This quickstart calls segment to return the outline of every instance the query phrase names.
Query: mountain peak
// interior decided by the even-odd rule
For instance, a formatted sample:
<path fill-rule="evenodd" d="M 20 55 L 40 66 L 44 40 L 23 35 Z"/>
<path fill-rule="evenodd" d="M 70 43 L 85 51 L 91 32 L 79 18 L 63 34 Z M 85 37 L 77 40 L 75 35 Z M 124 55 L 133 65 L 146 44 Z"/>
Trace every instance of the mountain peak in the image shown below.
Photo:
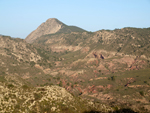
<path fill-rule="evenodd" d="M 46 22 L 49 21 L 58 21 L 58 19 L 56 18 L 50 18 L 46 20 Z"/>
<path fill-rule="evenodd" d="M 38 28 L 28 35 L 25 40 L 29 43 L 31 43 L 39 37 L 43 35 L 56 33 L 57 32 L 61 29 L 64 24 L 57 19 L 55 18 L 51 18 L 49 19 L 45 22 L 41 24 Z"/>
<path fill-rule="evenodd" d="M 33 41 L 35 40 L 39 37 L 43 36 L 41 35 L 53 34 L 58 32 L 65 33 L 74 32 L 78 32 L 83 31 L 81 32 L 86 31 L 82 29 L 74 26 L 68 26 L 63 23 L 56 18 L 48 18 L 50 19 L 46 20 L 46 22 L 42 23 L 39 27 L 28 35 L 25 40 L 27 41 L 25 42 L 31 43 L 35 42 Z"/>
<path fill-rule="evenodd" d="M 64 23 L 60 21 L 56 18 L 51 18 L 47 19 L 45 23 L 50 24 L 54 23 L 57 24 L 66 25 Z"/>
<path fill-rule="evenodd" d="M 47 19 L 45 23 L 50 22 L 61 22 L 56 18 L 51 18 Z"/>

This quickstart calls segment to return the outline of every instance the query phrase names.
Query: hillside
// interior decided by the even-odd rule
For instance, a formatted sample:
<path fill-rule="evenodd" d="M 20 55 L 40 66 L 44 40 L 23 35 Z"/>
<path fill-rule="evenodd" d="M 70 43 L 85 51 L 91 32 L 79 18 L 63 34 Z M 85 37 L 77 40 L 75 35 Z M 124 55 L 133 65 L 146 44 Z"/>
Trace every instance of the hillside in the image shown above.
<path fill-rule="evenodd" d="M 0 76 L 0 92 L 1 90 L 0 99 L 0 112 L 3 113 L 7 112 L 12 113 L 24 113 L 22 112 L 29 113 L 46 113 L 44 112 L 49 113 L 77 113 L 75 112 L 81 113 L 90 111 L 94 109 L 102 111 L 112 111 L 112 109 L 111 108 L 104 105 L 99 105 L 101 106 L 97 107 L 96 104 L 90 101 L 88 101 L 84 99 L 80 99 L 72 95 L 63 88 L 58 86 L 53 85 L 53 86 L 36 87 L 32 87 L 28 85 L 21 79 L 19 77 L 6 75 L 7 76 Z"/>
<path fill-rule="evenodd" d="M 6 112 L 15 113 L 30 112 L 28 113 L 34 112 L 38 113 L 51 112 L 70 113 L 70 112 L 74 113 L 79 112 L 87 112 L 93 110 L 106 111 L 110 111 L 114 110 L 111 107 L 103 105 L 98 104 L 98 105 L 89 100 L 83 99 L 81 99 L 71 94 L 63 88 L 58 86 L 59 85 L 55 83 L 61 81 L 52 77 L 54 76 L 50 76 L 46 73 L 51 72 L 49 66 L 51 67 L 52 66 L 48 64 L 51 62 L 47 63 L 46 64 L 45 58 L 39 54 L 37 49 L 23 40 L 21 39 L 14 39 L 8 36 L 1 36 L 0 39 L 0 51 L 1 49 L 0 56 L 0 93 L 1 91 L 0 98 L 0 112 L 4 113 Z"/>
<path fill-rule="evenodd" d="M 74 46 L 81 47 L 79 48 L 87 47 L 98 50 L 99 49 L 103 49 L 107 51 L 112 51 L 116 53 L 119 53 L 131 55 L 140 56 L 142 55 L 148 58 L 150 55 L 149 56 L 150 38 L 150 29 L 148 28 L 143 29 L 139 28 L 125 28 L 121 29 L 118 29 L 110 31 L 106 30 L 102 30 L 95 32 L 84 32 L 82 33 L 78 32 L 74 32 L 66 34 L 62 33 L 58 34 L 54 34 L 44 35 L 38 38 L 34 43 L 48 46 L 53 48 L 54 46 L 55 45 L 60 47 L 61 49 L 61 45 Z"/>
<path fill-rule="evenodd" d="M 44 35 L 36 39 L 33 45 L 44 51 L 47 56 L 50 56 L 50 54 L 55 55 L 53 61 L 55 65 L 53 68 L 53 72 L 48 74 L 55 76 L 61 81 L 59 84 L 75 95 L 80 95 L 84 98 L 90 98 L 94 101 L 100 101 L 106 103 L 116 103 L 112 105 L 128 106 L 137 111 L 141 111 L 141 105 L 144 109 L 142 110 L 148 110 L 149 102 L 144 100 L 149 100 L 148 96 L 150 89 L 149 82 L 149 78 L 150 56 L 149 42 L 150 34 L 150 29 L 148 28 L 140 29 L 142 28 L 122 28 L 124 29 L 108 30 L 102 30 L 95 32 L 80 32 L 62 33 L 58 33 L 54 34 Z M 149 70 L 142 70 L 147 69 Z"/>
<path fill-rule="evenodd" d="M 23 40 L 18 38 L 14 39 L 8 36 L 0 36 L 0 54 L 3 56 L 9 57 L 16 60 L 21 61 L 28 61 L 28 62 L 32 61 L 36 62 L 42 58 L 38 55 L 36 50 L 32 45 L 28 44 Z"/>

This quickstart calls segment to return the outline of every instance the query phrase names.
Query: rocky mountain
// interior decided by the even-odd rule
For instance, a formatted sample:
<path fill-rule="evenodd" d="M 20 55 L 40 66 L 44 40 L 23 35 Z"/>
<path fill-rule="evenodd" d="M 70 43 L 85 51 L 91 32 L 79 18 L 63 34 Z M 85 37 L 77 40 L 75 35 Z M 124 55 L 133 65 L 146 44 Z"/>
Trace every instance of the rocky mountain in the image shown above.
<path fill-rule="evenodd" d="M 41 24 L 38 28 L 28 35 L 25 40 L 29 43 L 33 43 L 34 41 L 35 40 L 39 37 L 43 35 L 52 34 L 59 32 L 65 32 L 63 33 L 67 32 L 71 32 L 82 31 L 86 31 L 82 29 L 74 26 L 68 26 L 58 20 L 59 19 L 53 18 L 48 19 L 46 22 L 45 22 Z"/>
<path fill-rule="evenodd" d="M 0 93 L 0 112 L 35 112 L 39 113 L 48 112 L 56 112 L 67 113 L 73 112 L 86 113 L 97 112 L 95 113 L 104 112 L 145 112 L 150 112 L 150 77 L 149 79 L 150 71 L 150 39 L 150 28 L 127 28 L 111 30 L 102 30 L 95 32 L 88 32 L 73 26 L 68 26 L 56 19 L 49 19 L 38 28 L 39 32 L 36 30 L 31 33 L 34 37 L 33 39 L 27 37 L 25 40 L 12 38 L 8 36 L 0 36 Z M 35 35 L 34 32 L 39 33 L 39 35 Z M 60 29 L 57 25 L 63 26 Z"/>

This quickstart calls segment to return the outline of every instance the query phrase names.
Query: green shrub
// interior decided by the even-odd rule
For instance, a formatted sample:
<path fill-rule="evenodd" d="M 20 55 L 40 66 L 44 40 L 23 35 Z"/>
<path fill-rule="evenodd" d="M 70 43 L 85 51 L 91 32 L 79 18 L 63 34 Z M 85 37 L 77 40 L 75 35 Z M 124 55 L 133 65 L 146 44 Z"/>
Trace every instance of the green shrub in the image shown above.
<path fill-rule="evenodd" d="M 15 86 L 12 84 L 8 84 L 7 87 L 9 88 L 13 88 Z"/>
<path fill-rule="evenodd" d="M 25 90 L 29 89 L 30 88 L 26 85 L 24 85 L 21 87 Z"/>
<path fill-rule="evenodd" d="M 142 91 L 139 92 L 141 96 L 144 96 L 144 92 Z"/>
<path fill-rule="evenodd" d="M 115 76 L 112 76 L 111 79 L 113 81 L 115 81 Z"/>
<path fill-rule="evenodd" d="M 33 67 L 35 64 L 35 62 L 33 61 L 30 62 L 31 67 Z"/>
<path fill-rule="evenodd" d="M 42 97 L 41 94 L 35 93 L 34 92 L 34 96 L 35 100 L 38 100 Z"/>
<path fill-rule="evenodd" d="M 59 86 L 62 87 L 63 85 L 62 86 L 62 81 L 60 81 Z"/>
<path fill-rule="evenodd" d="M 4 76 L 0 76 L 0 82 L 5 82 L 6 80 Z"/>

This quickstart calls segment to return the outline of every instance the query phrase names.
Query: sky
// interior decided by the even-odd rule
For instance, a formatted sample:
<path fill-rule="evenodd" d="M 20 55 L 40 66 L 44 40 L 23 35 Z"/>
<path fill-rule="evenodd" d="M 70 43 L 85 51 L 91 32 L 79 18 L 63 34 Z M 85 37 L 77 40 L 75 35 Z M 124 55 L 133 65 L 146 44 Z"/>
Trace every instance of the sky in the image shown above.
<path fill-rule="evenodd" d="M 42 23 L 46 21 L 47 19 L 52 18 L 56 18 L 62 22 L 68 25 L 72 25 L 77 26 L 86 30 L 94 32 L 103 29 L 110 29 L 110 30 L 127 27 L 146 28 L 150 27 L 150 0 L 0 0 L 0 34 L 5 35 L 11 36 L 12 37 L 25 38 Z"/>

